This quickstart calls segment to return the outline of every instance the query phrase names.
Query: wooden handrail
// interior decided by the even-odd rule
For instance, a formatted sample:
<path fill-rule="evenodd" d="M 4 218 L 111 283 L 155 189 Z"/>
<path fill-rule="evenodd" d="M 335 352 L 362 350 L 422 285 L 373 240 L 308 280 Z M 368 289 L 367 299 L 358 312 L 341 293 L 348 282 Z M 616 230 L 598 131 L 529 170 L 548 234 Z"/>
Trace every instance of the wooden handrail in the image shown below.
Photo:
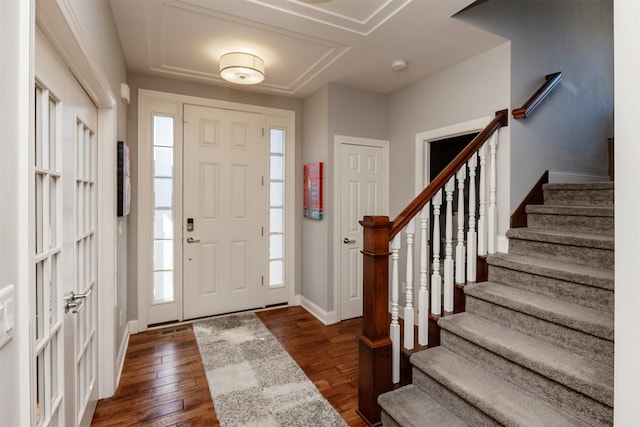
<path fill-rule="evenodd" d="M 493 120 L 452 160 L 444 170 L 440 172 L 420 194 L 393 220 L 389 238 L 393 239 L 409 222 L 436 194 L 446 183 L 482 146 L 499 128 L 508 125 L 508 110 L 497 111 Z"/>
<path fill-rule="evenodd" d="M 545 82 L 525 103 L 522 107 L 512 110 L 513 119 L 519 119 L 528 117 L 532 112 L 558 84 L 563 79 L 562 72 L 557 72 L 545 76 Z"/>

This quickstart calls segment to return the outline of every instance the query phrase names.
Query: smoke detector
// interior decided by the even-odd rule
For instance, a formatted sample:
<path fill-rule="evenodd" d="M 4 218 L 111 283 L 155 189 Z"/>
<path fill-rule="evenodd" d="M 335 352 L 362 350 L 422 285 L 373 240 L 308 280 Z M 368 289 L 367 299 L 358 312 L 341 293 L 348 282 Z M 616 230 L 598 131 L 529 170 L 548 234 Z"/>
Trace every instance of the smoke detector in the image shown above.
<path fill-rule="evenodd" d="M 401 71 L 405 69 L 406 69 L 408 64 L 406 60 L 402 59 L 398 59 L 391 62 L 391 69 L 394 71 Z"/>

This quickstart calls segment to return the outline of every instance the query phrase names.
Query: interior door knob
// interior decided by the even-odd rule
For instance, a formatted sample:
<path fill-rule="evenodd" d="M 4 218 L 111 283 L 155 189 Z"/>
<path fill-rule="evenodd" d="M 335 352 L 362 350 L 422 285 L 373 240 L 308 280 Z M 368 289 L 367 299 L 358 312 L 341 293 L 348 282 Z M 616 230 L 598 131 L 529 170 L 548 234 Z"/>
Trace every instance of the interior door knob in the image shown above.
<path fill-rule="evenodd" d="M 344 245 L 345 244 L 349 244 L 356 243 L 356 240 L 352 240 L 347 237 L 346 236 L 343 240 Z"/>

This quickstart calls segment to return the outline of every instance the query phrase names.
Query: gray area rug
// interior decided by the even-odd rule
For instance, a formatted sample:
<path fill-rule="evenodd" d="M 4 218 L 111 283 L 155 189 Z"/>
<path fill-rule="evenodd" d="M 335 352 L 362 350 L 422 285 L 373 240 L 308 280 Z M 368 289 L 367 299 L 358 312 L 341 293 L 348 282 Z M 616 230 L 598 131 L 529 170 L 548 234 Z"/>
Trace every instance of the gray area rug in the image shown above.
<path fill-rule="evenodd" d="M 258 427 L 285 426 L 347 426 L 342 418 L 321 394 L 296 363 L 254 313 L 242 313 L 196 322 L 193 327 L 204 366 L 216 413 L 221 426 L 254 426 Z"/>

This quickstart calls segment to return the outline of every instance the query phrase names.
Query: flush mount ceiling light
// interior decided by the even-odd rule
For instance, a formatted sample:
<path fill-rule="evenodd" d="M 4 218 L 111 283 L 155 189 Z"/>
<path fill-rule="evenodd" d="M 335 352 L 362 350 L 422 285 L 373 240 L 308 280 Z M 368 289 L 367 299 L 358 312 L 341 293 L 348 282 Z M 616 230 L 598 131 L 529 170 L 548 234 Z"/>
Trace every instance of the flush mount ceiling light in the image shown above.
<path fill-rule="evenodd" d="M 225 54 L 220 57 L 220 74 L 222 78 L 232 83 L 248 85 L 255 84 L 262 82 L 265 74 L 264 63 L 262 59 L 254 55 L 240 52 L 233 52 Z"/>

